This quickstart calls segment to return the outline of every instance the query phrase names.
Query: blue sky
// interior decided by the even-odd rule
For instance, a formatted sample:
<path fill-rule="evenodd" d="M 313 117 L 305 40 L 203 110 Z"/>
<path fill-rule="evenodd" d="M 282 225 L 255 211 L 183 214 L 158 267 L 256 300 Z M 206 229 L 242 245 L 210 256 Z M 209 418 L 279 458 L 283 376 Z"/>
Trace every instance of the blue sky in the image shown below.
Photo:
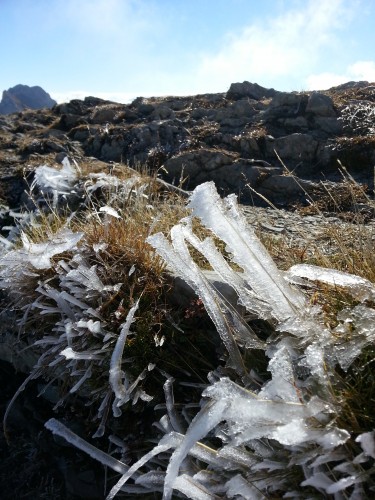
<path fill-rule="evenodd" d="M 41 86 L 60 102 L 91 95 L 125 103 L 138 96 L 185 95 L 209 92 L 225 92 L 231 83 L 246 80 L 279 90 L 292 90 L 323 89 L 351 80 L 375 81 L 375 1 L 371 0 L 0 0 L 0 92 L 19 83 Z"/>

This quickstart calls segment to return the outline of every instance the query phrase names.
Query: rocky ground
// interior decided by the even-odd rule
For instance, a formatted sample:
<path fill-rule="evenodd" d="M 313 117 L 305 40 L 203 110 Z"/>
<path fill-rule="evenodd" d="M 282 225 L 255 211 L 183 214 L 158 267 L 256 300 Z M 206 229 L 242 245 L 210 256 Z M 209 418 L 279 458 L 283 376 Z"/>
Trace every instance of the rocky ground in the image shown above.
<path fill-rule="evenodd" d="M 375 101 L 375 86 L 366 82 L 353 82 L 322 92 L 280 92 L 246 82 L 232 84 L 227 93 L 182 97 L 138 98 L 128 105 L 113 103 L 92 97 L 58 105 L 50 110 L 31 110 L 0 117 L 0 195 L 6 204 L 14 207 L 20 204 L 25 186 L 24 173 L 30 179 L 34 167 L 43 163 L 53 163 L 68 154 L 79 163 L 100 159 L 111 169 L 111 162 L 146 167 L 170 182 L 190 189 L 207 180 L 214 180 L 223 192 L 236 192 L 244 203 L 262 204 L 263 200 L 252 189 L 279 206 L 288 206 L 298 203 L 306 204 L 306 193 L 319 191 L 319 181 L 342 182 L 342 166 L 359 182 L 373 188 Z"/>
<path fill-rule="evenodd" d="M 284 93 L 245 82 L 233 84 L 226 93 L 184 97 L 138 98 L 129 105 L 118 104 L 91 97 L 56 106 L 50 110 L 31 110 L 0 117 L 0 198 L 4 206 L 16 210 L 30 203 L 25 193 L 33 179 L 34 167 L 44 164 L 54 165 L 67 156 L 88 170 L 114 172 L 124 164 L 147 169 L 168 182 L 189 190 L 205 180 L 214 180 L 223 193 L 234 192 L 239 195 L 248 221 L 260 231 L 302 247 L 314 243 L 329 252 L 330 244 L 326 231 L 334 224 L 344 231 L 360 216 L 370 230 L 374 230 L 374 214 L 366 199 L 374 189 L 375 86 L 366 82 L 351 83 L 322 92 Z M 67 446 L 61 454 L 61 441 L 57 446 L 50 434 L 43 429 L 43 422 L 52 415 L 51 405 L 36 396 L 40 388 L 34 381 L 26 393 L 22 395 L 9 420 L 9 443 L 0 435 L 0 470 L 2 498 L 48 499 L 104 498 L 105 470 Z M 24 376 L 16 373 L 9 363 L 2 361 L 0 365 L 0 405 L 2 413 Z M 315 201 L 321 212 L 308 209 L 310 200 Z M 331 206 L 332 193 L 340 203 L 341 207 Z M 265 208 L 270 201 L 278 210 Z M 306 225 L 308 225 L 310 241 L 306 241 Z M 69 409 L 63 416 L 69 420 Z"/>
<path fill-rule="evenodd" d="M 52 406 L 50 401 L 38 396 L 41 387 L 40 382 L 30 384 L 14 406 L 8 420 L 6 436 L 1 431 L 0 436 L 0 486 L 2 499 L 45 500 L 76 500 L 83 498 L 98 500 L 104 498 L 105 471 L 93 460 L 88 459 L 85 455 L 66 445 L 63 440 L 54 440 L 44 426 L 44 422 L 49 418 L 58 414 L 63 418 L 72 419 L 73 415 L 68 406 L 61 412 L 52 411 Z M 0 394 L 0 414 L 2 419 L 8 403 L 25 378 L 24 374 L 15 372 L 13 366 L 9 363 L 0 360 L 0 383 L 2 388 Z"/>

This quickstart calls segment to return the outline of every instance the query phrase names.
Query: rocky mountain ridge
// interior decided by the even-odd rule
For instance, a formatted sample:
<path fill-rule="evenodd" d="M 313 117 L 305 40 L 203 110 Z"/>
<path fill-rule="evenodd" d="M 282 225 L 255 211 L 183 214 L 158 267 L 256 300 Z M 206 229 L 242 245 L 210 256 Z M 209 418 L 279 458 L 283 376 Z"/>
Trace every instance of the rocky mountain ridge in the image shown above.
<path fill-rule="evenodd" d="M 29 109 L 51 108 L 58 103 L 50 97 L 50 95 L 38 86 L 29 86 L 20 84 L 3 91 L 2 98 L 0 105 L 0 114 L 5 114 L 5 115 Z"/>
<path fill-rule="evenodd" d="M 16 114 L 0 117 L 0 164 L 2 197 L 11 207 L 20 205 L 24 186 L 19 172 L 26 169 L 31 177 L 33 168 L 39 164 L 59 162 L 65 156 L 73 157 L 79 162 L 104 162 L 103 168 L 112 168 L 114 164 L 128 164 L 132 166 L 146 166 L 168 182 L 181 185 L 186 191 L 207 180 L 214 180 L 222 193 L 235 192 L 243 203 L 263 204 L 263 196 L 280 207 L 306 203 L 309 195 L 318 189 L 321 181 L 342 182 L 342 165 L 355 180 L 373 189 L 375 103 L 375 85 L 365 82 L 351 82 L 325 91 L 313 92 L 281 92 L 248 82 L 232 84 L 226 93 L 210 94 L 182 97 L 138 98 L 128 105 L 115 103 L 92 97 L 57 105 L 50 110 L 28 110 Z"/>

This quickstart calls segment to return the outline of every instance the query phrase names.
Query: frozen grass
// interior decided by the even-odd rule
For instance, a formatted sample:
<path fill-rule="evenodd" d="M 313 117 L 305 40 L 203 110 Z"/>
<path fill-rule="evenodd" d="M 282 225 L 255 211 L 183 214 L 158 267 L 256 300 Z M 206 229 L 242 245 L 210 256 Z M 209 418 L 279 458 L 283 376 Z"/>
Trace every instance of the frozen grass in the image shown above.
<path fill-rule="evenodd" d="M 52 419 L 46 426 L 121 475 L 113 479 L 109 499 L 120 493 L 131 498 L 158 492 L 164 497 L 215 498 L 299 498 L 327 497 L 360 499 L 371 497 L 375 486 L 374 393 L 374 259 L 372 230 L 355 220 L 350 231 L 341 232 L 332 225 L 327 236 L 332 242 L 329 253 L 313 246 L 301 248 L 281 239 L 260 239 L 243 218 L 232 195 L 221 201 L 211 183 L 199 186 L 191 196 L 188 208 L 177 193 L 168 193 L 160 182 L 124 168 L 120 176 L 98 172 L 81 176 L 73 189 L 82 196 L 74 214 L 62 215 L 61 209 L 69 195 L 66 184 L 75 175 L 66 167 L 68 178 L 45 169 L 40 173 L 41 183 L 52 203 L 40 214 L 24 222 L 22 243 L 5 249 L 1 261 L 1 285 L 12 294 L 14 306 L 21 308 L 22 337 L 42 353 L 31 377 L 41 373 L 50 378 L 63 378 L 68 392 L 63 393 L 59 405 L 72 393 L 79 393 L 95 408 L 96 438 L 107 433 L 109 420 L 125 433 L 112 438 L 126 464 L 95 448 Z M 180 309 L 170 302 L 171 272 L 185 280 L 198 294 L 189 307 Z M 235 290 L 240 303 L 231 302 L 216 289 L 205 273 L 206 268 L 214 269 L 220 279 Z M 136 437 L 139 452 L 134 456 L 125 446 L 132 434 L 122 423 L 144 418 L 143 433 Z M 163 410 L 164 414 L 151 429 L 147 415 Z M 47 237 L 49 242 L 41 260 L 35 260 L 35 250 L 40 250 Z M 52 192 L 46 184 L 46 173 L 53 178 Z"/>
<path fill-rule="evenodd" d="M 92 416 L 96 419 L 97 435 L 102 434 L 112 403 L 111 357 L 119 334 L 124 329 L 130 309 L 138 302 L 137 321 L 127 326 L 128 335 L 126 340 L 120 375 L 126 374 L 125 390 L 128 399 L 123 398 L 122 405 L 130 398 L 133 402 L 151 400 L 156 393 L 156 403 L 164 396 L 160 372 L 155 375 L 153 370 L 156 361 L 173 375 L 181 370 L 191 370 L 200 383 L 211 366 L 209 352 L 205 358 L 192 341 L 192 332 L 183 338 L 184 354 L 177 349 L 180 321 L 189 322 L 181 311 L 178 316 L 167 302 L 172 280 L 165 272 L 165 265 L 145 240 L 155 230 L 168 231 L 180 218 L 189 214 L 184 201 L 167 187 L 151 178 L 124 167 L 120 177 L 98 172 L 78 179 L 73 195 L 80 191 L 80 202 L 70 214 L 66 207 L 70 201 L 62 171 L 43 166 L 36 179 L 44 178 L 41 186 L 36 182 L 30 196 L 34 201 L 35 211 L 22 219 L 18 229 L 12 228 L 12 241 L 8 241 L 1 260 L 1 287 L 6 289 L 12 301 L 12 306 L 20 312 L 19 336 L 40 353 L 40 358 L 32 373 L 32 378 L 42 373 L 50 379 L 63 379 L 65 388 L 56 406 L 61 406 L 70 395 L 79 392 L 91 394 L 90 403 L 94 409 Z M 46 184 L 45 172 L 54 180 L 50 190 Z M 119 415 L 120 410 L 116 403 L 113 407 L 114 414 Z M 209 344 L 203 347 L 202 353 L 209 350 Z M 73 171 L 68 168 L 69 180 Z"/>

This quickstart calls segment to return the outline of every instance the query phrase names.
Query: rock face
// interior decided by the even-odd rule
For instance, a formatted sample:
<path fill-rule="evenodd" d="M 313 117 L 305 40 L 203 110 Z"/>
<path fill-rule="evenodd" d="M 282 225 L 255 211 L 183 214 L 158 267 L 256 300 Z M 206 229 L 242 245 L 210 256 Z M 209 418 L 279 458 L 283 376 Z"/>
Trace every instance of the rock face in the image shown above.
<path fill-rule="evenodd" d="M 48 93 L 38 86 L 29 87 L 29 86 L 20 84 L 13 87 L 4 92 L 0 104 L 0 114 L 9 114 L 25 110 L 26 109 L 32 109 L 51 108 L 56 104 L 56 101 L 52 99 Z"/>
<path fill-rule="evenodd" d="M 309 195 L 322 180 L 334 182 L 342 180 L 342 164 L 356 180 L 373 188 L 373 167 L 375 163 L 375 86 L 366 82 L 353 82 L 321 92 L 282 92 L 262 87 L 255 82 L 232 83 L 227 93 L 205 94 L 185 97 L 137 98 L 131 104 L 125 105 L 90 97 L 54 106 L 52 110 L 24 111 L 19 114 L 0 117 L 0 197 L 13 206 L 17 206 L 24 189 L 23 176 L 14 174 L 15 166 L 20 173 L 24 165 L 32 171 L 32 166 L 61 160 L 67 154 L 79 162 L 94 161 L 124 163 L 134 167 L 145 166 L 164 180 L 190 190 L 198 184 L 212 179 L 224 195 L 230 192 L 238 194 L 242 203 L 264 204 L 262 196 L 279 206 L 288 206 L 298 203 L 306 203 Z"/>

